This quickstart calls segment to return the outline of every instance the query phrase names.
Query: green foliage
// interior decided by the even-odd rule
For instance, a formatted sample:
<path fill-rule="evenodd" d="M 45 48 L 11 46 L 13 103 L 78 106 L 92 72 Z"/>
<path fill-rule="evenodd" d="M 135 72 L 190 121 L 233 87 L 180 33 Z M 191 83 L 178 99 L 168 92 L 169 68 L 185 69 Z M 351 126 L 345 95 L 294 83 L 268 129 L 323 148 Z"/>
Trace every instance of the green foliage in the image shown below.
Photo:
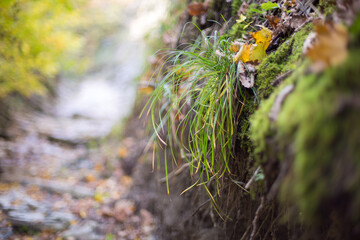
<path fill-rule="evenodd" d="M 267 11 L 272 10 L 277 8 L 281 8 L 280 7 L 277 3 L 273 3 L 269 1 L 268 2 L 262 3 L 260 6 L 263 11 Z"/>
<path fill-rule="evenodd" d="M 234 0 L 232 3 L 232 16 L 237 16 L 237 13 L 240 8 L 243 1 L 241 0 Z"/>
<path fill-rule="evenodd" d="M 325 15 L 330 15 L 335 12 L 337 8 L 336 5 L 336 0 L 320 0 L 319 3 L 319 7 L 321 12 Z"/>
<path fill-rule="evenodd" d="M 276 3 L 273 3 L 269 1 L 265 3 L 263 3 L 260 5 L 255 4 L 255 5 L 249 7 L 249 10 L 256 13 L 260 14 L 264 14 L 268 11 L 276 9 L 281 7 Z"/>
<path fill-rule="evenodd" d="M 159 77 L 159 81 L 153 94 L 148 104 L 150 108 L 153 126 L 160 142 L 167 145 L 172 149 L 179 149 L 183 156 L 190 164 L 191 173 L 199 173 L 199 178 L 196 182 L 202 184 L 213 200 L 213 196 L 205 183 L 213 181 L 219 186 L 219 179 L 226 173 L 230 172 L 228 167 L 231 156 L 231 138 L 235 130 L 233 125 L 238 102 L 234 100 L 236 95 L 242 99 L 243 91 L 237 83 L 238 79 L 236 73 L 237 66 L 232 59 L 232 53 L 229 48 L 230 44 L 228 40 L 217 36 L 206 37 L 202 32 L 203 37 L 183 50 L 177 50 L 171 52 L 166 64 L 170 65 L 167 71 Z M 178 160 L 174 153 L 173 155 L 174 160 Z M 166 158 L 165 169 L 168 164 Z M 164 130 L 166 134 L 162 136 Z"/>
<path fill-rule="evenodd" d="M 45 0 L 40 1 L 32 0 L 27 1 L 23 0 L 8 0 L 0 2 L 0 98 L 4 97 L 10 93 L 16 92 L 27 96 L 33 93 L 44 93 L 45 89 L 44 84 L 47 79 L 53 77 L 59 72 L 61 62 L 65 60 L 64 55 L 79 48 L 82 42 L 80 37 L 70 30 L 74 22 L 79 17 L 75 8 L 76 1 L 66 0 L 59 1 Z"/>

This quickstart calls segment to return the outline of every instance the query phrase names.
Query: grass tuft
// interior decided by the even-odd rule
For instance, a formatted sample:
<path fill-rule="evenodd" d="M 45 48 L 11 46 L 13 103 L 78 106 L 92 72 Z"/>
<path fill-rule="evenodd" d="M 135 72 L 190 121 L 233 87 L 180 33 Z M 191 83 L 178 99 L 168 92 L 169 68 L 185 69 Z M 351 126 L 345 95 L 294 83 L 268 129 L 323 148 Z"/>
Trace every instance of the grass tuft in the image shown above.
<path fill-rule="evenodd" d="M 231 159 L 231 139 L 235 131 L 234 122 L 240 116 L 235 116 L 239 105 L 245 94 L 238 80 L 236 64 L 233 60 L 229 39 L 220 36 L 216 33 L 210 37 L 201 32 L 200 37 L 191 44 L 186 45 L 182 50 L 175 50 L 169 51 L 158 75 L 156 87 L 146 107 L 151 115 L 152 125 L 155 131 L 154 136 L 160 146 L 171 149 L 171 156 L 175 164 L 179 164 L 184 159 L 189 163 L 191 175 L 198 177 L 193 186 L 203 185 L 213 202 L 216 194 L 211 194 L 209 190 L 209 184 L 215 180 L 216 192 L 220 186 L 220 178 L 226 174 L 230 174 L 229 163 Z M 165 155 L 165 168 L 167 173 L 169 161 Z M 167 189 L 169 192 L 168 176 L 166 176 Z"/>

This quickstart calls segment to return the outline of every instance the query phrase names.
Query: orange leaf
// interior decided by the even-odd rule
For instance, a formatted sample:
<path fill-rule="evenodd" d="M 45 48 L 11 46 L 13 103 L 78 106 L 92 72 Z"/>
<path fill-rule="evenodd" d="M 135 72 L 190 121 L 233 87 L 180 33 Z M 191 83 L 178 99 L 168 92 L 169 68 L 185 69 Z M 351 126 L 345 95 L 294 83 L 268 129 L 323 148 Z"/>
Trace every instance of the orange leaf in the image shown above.
<path fill-rule="evenodd" d="M 206 4 L 197 2 L 193 2 L 188 5 L 187 8 L 188 13 L 192 16 L 198 16 L 206 13 L 208 8 L 208 6 Z"/>
<path fill-rule="evenodd" d="M 139 92 L 145 94 L 149 94 L 153 93 L 154 89 L 152 86 L 144 86 L 139 88 Z"/>
<path fill-rule="evenodd" d="M 328 23 L 326 24 L 317 24 L 315 30 L 316 35 L 313 44 L 305 50 L 305 55 L 310 58 L 314 64 L 313 71 L 319 72 L 330 66 L 336 66 L 342 63 L 346 58 L 348 54 L 347 47 L 349 37 L 347 29 L 343 25 L 339 24 Z"/>
<path fill-rule="evenodd" d="M 230 50 L 231 51 L 235 53 L 239 51 L 240 49 L 240 44 L 237 42 L 232 42 L 229 48 Z"/>
<path fill-rule="evenodd" d="M 275 29 L 280 21 L 281 19 L 282 18 L 278 18 L 274 16 L 266 16 L 266 17 L 268 20 L 271 27 L 271 28 Z"/>
<path fill-rule="evenodd" d="M 119 147 L 118 150 L 118 156 L 121 158 L 126 158 L 128 156 L 128 152 L 127 148 L 123 147 Z"/>

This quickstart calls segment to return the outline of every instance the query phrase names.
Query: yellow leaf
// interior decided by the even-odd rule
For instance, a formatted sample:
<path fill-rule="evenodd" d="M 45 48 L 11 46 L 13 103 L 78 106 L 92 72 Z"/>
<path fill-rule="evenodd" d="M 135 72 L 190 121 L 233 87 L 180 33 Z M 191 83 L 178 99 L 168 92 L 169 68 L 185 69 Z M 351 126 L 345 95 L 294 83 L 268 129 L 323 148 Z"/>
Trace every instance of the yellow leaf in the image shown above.
<path fill-rule="evenodd" d="M 240 60 L 245 63 L 248 62 L 260 62 L 266 55 L 265 49 L 264 49 L 262 45 L 254 44 L 244 44 L 236 55 L 234 59 L 235 62 L 238 62 Z"/>
<path fill-rule="evenodd" d="M 242 62 L 246 62 L 250 60 L 249 59 L 251 48 L 251 44 L 250 44 L 244 43 L 246 44 L 243 44 L 241 48 L 237 54 L 235 55 L 234 60 L 236 62 L 238 62 L 240 59 Z"/>
<path fill-rule="evenodd" d="M 245 16 L 242 14 L 241 14 L 239 19 L 235 21 L 238 23 L 240 23 L 246 20 L 246 16 Z"/>
<path fill-rule="evenodd" d="M 249 59 L 250 62 L 260 62 L 266 56 L 266 52 L 263 46 L 258 44 L 252 44 Z"/>
<path fill-rule="evenodd" d="M 107 195 L 104 193 L 96 193 L 94 197 L 94 199 L 96 202 L 100 202 L 100 203 L 104 201 Z"/>
<path fill-rule="evenodd" d="M 254 38 L 255 42 L 255 44 L 244 44 L 234 58 L 234 61 L 237 62 L 240 60 L 245 63 L 248 62 L 260 62 L 266 55 L 266 50 L 268 47 L 271 41 L 272 37 L 272 31 L 264 27 L 263 29 L 259 31 L 254 33 L 250 33 L 250 35 Z"/>
<path fill-rule="evenodd" d="M 251 23 L 252 23 L 254 22 L 250 22 L 250 23 L 249 23 L 242 28 L 245 29 L 250 26 Z"/>
<path fill-rule="evenodd" d="M 260 31 L 253 33 L 248 33 L 255 39 L 255 43 L 262 46 L 264 49 L 265 50 L 267 49 L 272 39 L 272 31 L 265 27 L 263 27 Z"/>

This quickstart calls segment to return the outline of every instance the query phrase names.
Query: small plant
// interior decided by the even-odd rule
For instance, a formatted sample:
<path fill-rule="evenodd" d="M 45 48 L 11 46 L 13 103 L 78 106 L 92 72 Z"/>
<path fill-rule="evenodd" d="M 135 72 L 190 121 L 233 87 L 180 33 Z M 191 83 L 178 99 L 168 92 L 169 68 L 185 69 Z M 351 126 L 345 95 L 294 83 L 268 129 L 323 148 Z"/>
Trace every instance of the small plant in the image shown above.
<path fill-rule="evenodd" d="M 260 5 L 260 9 L 256 8 L 251 8 L 250 10 L 257 13 L 262 14 L 266 13 L 268 11 L 273 10 L 281 7 L 276 3 L 274 3 L 270 1 L 263 3 Z"/>
<path fill-rule="evenodd" d="M 181 158 L 186 159 L 193 175 L 197 173 L 198 178 L 189 189 L 197 184 L 204 186 L 214 203 L 214 197 L 208 189 L 211 182 L 215 182 L 217 189 L 221 185 L 219 180 L 225 173 L 230 173 L 229 164 L 231 157 L 231 139 L 235 131 L 234 126 L 236 111 L 240 103 L 239 99 L 244 99 L 244 93 L 238 82 L 237 71 L 237 65 L 233 60 L 230 41 L 215 34 L 209 37 L 202 32 L 200 38 L 194 44 L 190 44 L 183 50 L 175 50 L 170 52 L 161 72 L 158 77 L 158 83 L 147 105 L 150 113 L 155 134 L 161 146 L 168 145 L 172 151 L 172 156 L 175 161 Z M 165 171 L 168 178 L 168 159 L 165 158 Z M 181 156 L 175 156 L 173 149 L 179 149 L 175 152 L 182 152 Z M 166 179 L 168 193 L 169 189 L 168 180 Z"/>

